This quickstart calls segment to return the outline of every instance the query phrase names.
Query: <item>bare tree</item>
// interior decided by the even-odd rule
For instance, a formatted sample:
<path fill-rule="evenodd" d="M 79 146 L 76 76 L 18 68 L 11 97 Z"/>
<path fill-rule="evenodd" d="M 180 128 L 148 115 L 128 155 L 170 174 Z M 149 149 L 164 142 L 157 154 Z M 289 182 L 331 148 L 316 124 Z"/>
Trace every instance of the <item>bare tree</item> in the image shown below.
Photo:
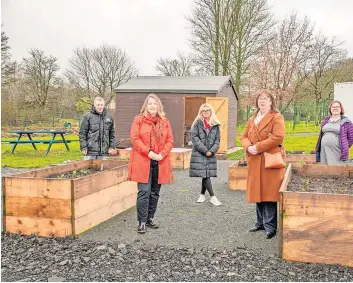
<path fill-rule="evenodd" d="M 270 32 L 275 23 L 272 18 L 273 16 L 267 3 L 267 0 L 248 0 L 250 1 L 236 0 L 234 11 L 235 35 L 233 42 L 232 40 L 231 58 L 229 67 L 234 75 L 235 81 L 235 88 L 238 93 L 240 90 L 243 78 L 248 72 L 251 62 L 259 55 L 266 43 L 270 40 L 271 36 Z"/>
<path fill-rule="evenodd" d="M 11 62 L 11 55 L 10 51 L 11 47 L 9 45 L 8 40 L 9 42 L 9 37 L 2 30 L 1 35 L 1 82 L 2 86 L 6 86 L 7 85 L 13 81 L 13 76 L 16 69 L 16 65 L 18 65 L 14 62 Z"/>
<path fill-rule="evenodd" d="M 298 18 L 296 13 L 292 13 L 289 18 L 282 21 L 270 40 L 268 41 L 262 54 L 262 60 L 266 61 L 267 83 L 267 88 L 273 89 L 276 93 L 277 102 L 282 112 L 296 99 L 297 89 L 302 84 L 305 79 L 306 75 L 305 69 L 313 51 L 312 47 L 313 33 L 314 26 L 306 16 L 302 21 Z"/>
<path fill-rule="evenodd" d="M 115 46 L 103 45 L 101 47 L 93 49 L 85 48 L 77 48 L 74 53 L 73 57 L 69 60 L 69 69 L 64 73 L 69 82 L 77 91 L 77 95 L 81 98 L 84 97 L 88 97 L 92 99 L 97 95 L 102 96 L 108 105 L 114 96 L 114 89 L 121 84 L 126 82 L 137 75 L 138 71 L 135 67 L 134 64 L 125 52 Z"/>
<path fill-rule="evenodd" d="M 158 71 L 159 75 L 166 76 L 190 76 L 194 75 L 193 66 L 193 61 L 190 55 L 188 56 L 184 55 L 179 50 L 177 53 L 177 58 L 174 59 L 170 58 L 160 58 L 157 60 L 157 64 L 156 69 Z"/>
<path fill-rule="evenodd" d="M 27 101 L 35 106 L 44 106 L 47 104 L 49 96 L 51 90 L 55 85 L 57 81 L 57 74 L 56 74 L 59 69 L 57 62 L 57 58 L 52 56 L 46 56 L 42 50 L 34 49 L 29 50 L 29 57 L 23 59 L 21 66 L 23 78 L 23 91 L 25 92 Z"/>
<path fill-rule="evenodd" d="M 273 24 L 272 16 L 267 5 L 267 0 L 196 0 L 190 17 L 187 19 L 191 26 L 191 35 L 190 44 L 196 55 L 195 62 L 203 69 L 205 74 L 220 75 L 224 75 L 235 74 L 235 89 L 239 93 L 242 76 L 246 73 L 251 60 L 259 51 L 260 47 L 264 45 L 263 41 L 268 39 L 268 32 Z"/>
<path fill-rule="evenodd" d="M 353 58 L 348 58 L 344 60 L 341 60 L 343 61 L 337 63 L 336 66 L 338 72 L 336 82 L 352 82 L 353 80 Z"/>
<path fill-rule="evenodd" d="M 3 68 L 4 63 L 8 62 L 10 59 L 11 55 L 9 51 L 10 49 L 10 47 L 8 43 L 9 38 L 5 33 L 3 30 L 1 33 L 1 63 Z"/>
<path fill-rule="evenodd" d="M 338 63 L 345 59 L 346 55 L 346 50 L 341 49 L 342 42 L 338 42 L 336 38 L 329 39 L 322 34 L 318 34 L 315 38 L 314 43 L 312 48 L 313 50 L 308 66 L 306 70 L 307 74 L 307 78 L 305 91 L 312 97 L 315 99 L 315 108 L 318 121 L 319 119 L 319 108 L 321 103 L 332 98 L 333 92 L 333 84 L 337 78 L 339 72 Z"/>
<path fill-rule="evenodd" d="M 190 47 L 195 51 L 195 61 L 198 65 L 200 74 L 211 75 L 219 75 L 224 74 L 221 64 L 221 49 L 224 48 L 222 44 L 222 28 L 225 29 L 232 26 L 232 23 L 226 24 L 230 19 L 226 18 L 231 14 L 227 8 L 230 8 L 231 3 L 233 0 L 194 0 L 194 6 L 191 12 L 191 16 L 187 17 L 187 19 L 191 27 Z M 228 35 L 227 39 L 230 40 L 232 35 Z"/>

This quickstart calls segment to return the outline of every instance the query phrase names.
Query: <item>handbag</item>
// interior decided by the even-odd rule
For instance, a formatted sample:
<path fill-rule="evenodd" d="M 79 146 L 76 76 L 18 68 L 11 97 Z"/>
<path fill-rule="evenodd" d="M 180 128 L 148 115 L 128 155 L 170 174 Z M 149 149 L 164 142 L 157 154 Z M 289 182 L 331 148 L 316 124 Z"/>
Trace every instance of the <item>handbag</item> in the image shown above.
<path fill-rule="evenodd" d="M 265 164 L 265 168 L 268 169 L 278 169 L 285 168 L 285 164 L 283 156 L 282 149 L 281 152 L 273 153 L 264 152 Z"/>
<path fill-rule="evenodd" d="M 265 168 L 268 169 L 278 169 L 285 168 L 286 165 L 284 159 L 285 161 L 285 154 L 284 147 L 282 144 L 278 146 L 282 149 L 281 150 L 280 152 L 273 153 L 263 152 L 265 160 Z M 256 133 L 258 137 L 260 141 L 261 139 L 257 132 Z M 269 133 L 268 136 L 269 137 L 273 134 Z M 272 125 L 273 127 L 273 122 Z"/>

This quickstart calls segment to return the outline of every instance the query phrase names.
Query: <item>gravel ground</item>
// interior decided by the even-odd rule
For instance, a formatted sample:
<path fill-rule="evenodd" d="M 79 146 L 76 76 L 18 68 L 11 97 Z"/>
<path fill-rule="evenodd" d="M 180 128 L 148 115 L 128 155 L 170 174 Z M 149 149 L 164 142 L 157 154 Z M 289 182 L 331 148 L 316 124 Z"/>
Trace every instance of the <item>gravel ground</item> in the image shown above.
<path fill-rule="evenodd" d="M 174 170 L 175 183 L 162 186 L 159 204 L 155 218 L 162 228 L 155 230 L 149 230 L 144 236 L 137 233 L 137 221 L 136 208 L 131 209 L 82 234 L 80 238 L 95 241 L 124 241 L 139 240 L 140 245 L 158 244 L 170 247 L 204 247 L 209 246 L 219 248 L 243 247 L 261 251 L 269 255 L 277 254 L 278 250 L 277 239 L 269 240 L 265 238 L 265 234 L 261 232 L 253 234 L 247 231 L 256 223 L 255 205 L 247 203 L 245 199 L 245 191 L 229 191 L 228 186 L 228 166 L 233 162 L 229 161 L 219 161 L 218 178 L 212 178 L 214 193 L 223 205 L 215 208 L 209 201 L 209 196 L 206 197 L 206 201 L 201 204 L 196 203 L 200 193 L 201 185 L 201 178 L 190 178 L 187 170 Z"/>
<path fill-rule="evenodd" d="M 263 253 L 238 248 L 218 249 L 206 247 L 202 249 L 194 248 L 194 249 L 166 247 L 150 244 L 142 248 L 133 242 L 129 243 L 118 242 L 102 243 L 69 238 L 61 239 L 47 239 L 43 238 L 3 234 L 2 239 L 2 281 L 50 281 L 54 282 L 67 281 L 167 281 L 283 281 L 318 281 L 322 282 L 335 281 L 347 282 L 353 280 L 353 268 L 313 264 L 285 262 L 274 256 L 268 256 Z"/>
<path fill-rule="evenodd" d="M 213 180 L 215 194 L 223 204 L 221 207 L 213 207 L 209 202 L 209 197 L 204 204 L 196 204 L 199 193 L 201 179 L 188 178 L 188 170 L 175 170 L 175 184 L 162 186 L 160 201 L 156 216 L 160 229 L 150 230 L 144 235 L 137 234 L 136 208 L 133 208 L 80 235 L 79 239 L 47 239 L 39 237 L 2 234 L 2 281 L 182 281 L 353 281 L 353 268 L 327 265 L 286 262 L 278 258 L 278 236 L 268 241 L 262 232 L 252 233 L 247 231 L 255 222 L 255 206 L 245 202 L 245 193 L 240 191 L 229 191 L 227 183 L 229 161 L 219 161 L 219 177 Z M 17 172 L 13 169 L 2 168 L 2 175 Z"/>
<path fill-rule="evenodd" d="M 338 194 L 353 194 L 353 179 L 348 177 L 326 177 L 310 178 L 293 173 L 287 188 L 288 191 L 311 192 L 325 193 Z"/>

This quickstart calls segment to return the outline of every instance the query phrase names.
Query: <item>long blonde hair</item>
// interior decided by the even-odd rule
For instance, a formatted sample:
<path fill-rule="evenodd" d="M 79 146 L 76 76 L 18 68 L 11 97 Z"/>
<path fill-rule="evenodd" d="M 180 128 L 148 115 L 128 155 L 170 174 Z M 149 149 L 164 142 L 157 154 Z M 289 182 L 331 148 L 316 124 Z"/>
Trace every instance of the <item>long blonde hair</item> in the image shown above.
<path fill-rule="evenodd" d="M 166 115 L 164 111 L 164 108 L 161 102 L 161 101 L 158 96 L 152 93 L 146 97 L 146 98 L 143 104 L 141 109 L 140 114 L 146 116 L 146 118 L 148 113 L 147 106 L 149 98 L 153 98 L 157 103 L 158 107 L 157 114 L 157 116 L 164 120 L 165 118 L 166 120 Z"/>
<path fill-rule="evenodd" d="M 210 104 L 206 103 L 205 103 L 201 105 L 199 109 L 198 114 L 195 119 L 192 125 L 193 127 L 198 121 L 199 120 L 203 121 L 203 119 L 202 110 L 206 107 L 208 107 L 211 111 L 211 115 L 209 120 L 209 124 L 212 126 L 216 125 L 220 125 L 220 123 L 213 108 Z"/>

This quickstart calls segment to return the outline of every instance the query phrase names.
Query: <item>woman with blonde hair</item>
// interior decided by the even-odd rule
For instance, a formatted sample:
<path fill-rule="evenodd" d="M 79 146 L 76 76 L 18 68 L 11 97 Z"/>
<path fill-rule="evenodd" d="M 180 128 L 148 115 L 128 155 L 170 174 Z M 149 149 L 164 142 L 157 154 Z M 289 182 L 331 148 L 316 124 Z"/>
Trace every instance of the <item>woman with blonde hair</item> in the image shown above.
<path fill-rule="evenodd" d="M 140 115 L 136 116 L 132 125 L 130 135 L 133 147 L 129 163 L 128 179 L 138 183 L 137 207 L 138 229 L 138 233 L 146 233 L 146 226 L 155 229 L 159 226 L 154 222 L 154 217 L 157 207 L 161 185 L 169 183 L 173 180 L 173 175 L 170 157 L 170 153 L 174 145 L 171 125 L 165 115 L 161 101 L 155 94 L 149 94 L 146 98 L 141 109 Z"/>
<path fill-rule="evenodd" d="M 243 133 L 240 139 L 243 148 L 246 153 L 246 157 L 248 164 L 247 189 L 246 190 L 247 202 L 256 202 L 256 210 L 257 220 L 255 226 L 249 230 L 253 232 L 264 230 L 266 234 L 266 239 L 271 239 L 276 235 L 277 227 L 277 203 L 279 200 L 279 191 L 285 172 L 284 158 L 280 156 L 281 162 L 272 166 L 268 166 L 270 162 L 266 164 L 265 159 L 272 156 L 282 154 L 282 144 L 285 134 L 284 118 L 277 110 L 275 99 L 273 95 L 267 90 L 263 90 L 256 96 L 256 104 L 257 112 L 247 122 Z"/>
<path fill-rule="evenodd" d="M 193 145 L 189 173 L 190 177 L 201 177 L 202 179 L 201 193 L 197 202 L 201 203 L 205 201 L 205 193 L 206 189 L 210 195 L 210 201 L 213 205 L 218 206 L 221 204 L 214 194 L 210 177 L 217 177 L 217 165 L 216 152 L 218 151 L 220 143 L 220 124 L 211 105 L 205 103 L 201 105 L 197 116 L 193 123 L 191 130 L 192 143 Z"/>

